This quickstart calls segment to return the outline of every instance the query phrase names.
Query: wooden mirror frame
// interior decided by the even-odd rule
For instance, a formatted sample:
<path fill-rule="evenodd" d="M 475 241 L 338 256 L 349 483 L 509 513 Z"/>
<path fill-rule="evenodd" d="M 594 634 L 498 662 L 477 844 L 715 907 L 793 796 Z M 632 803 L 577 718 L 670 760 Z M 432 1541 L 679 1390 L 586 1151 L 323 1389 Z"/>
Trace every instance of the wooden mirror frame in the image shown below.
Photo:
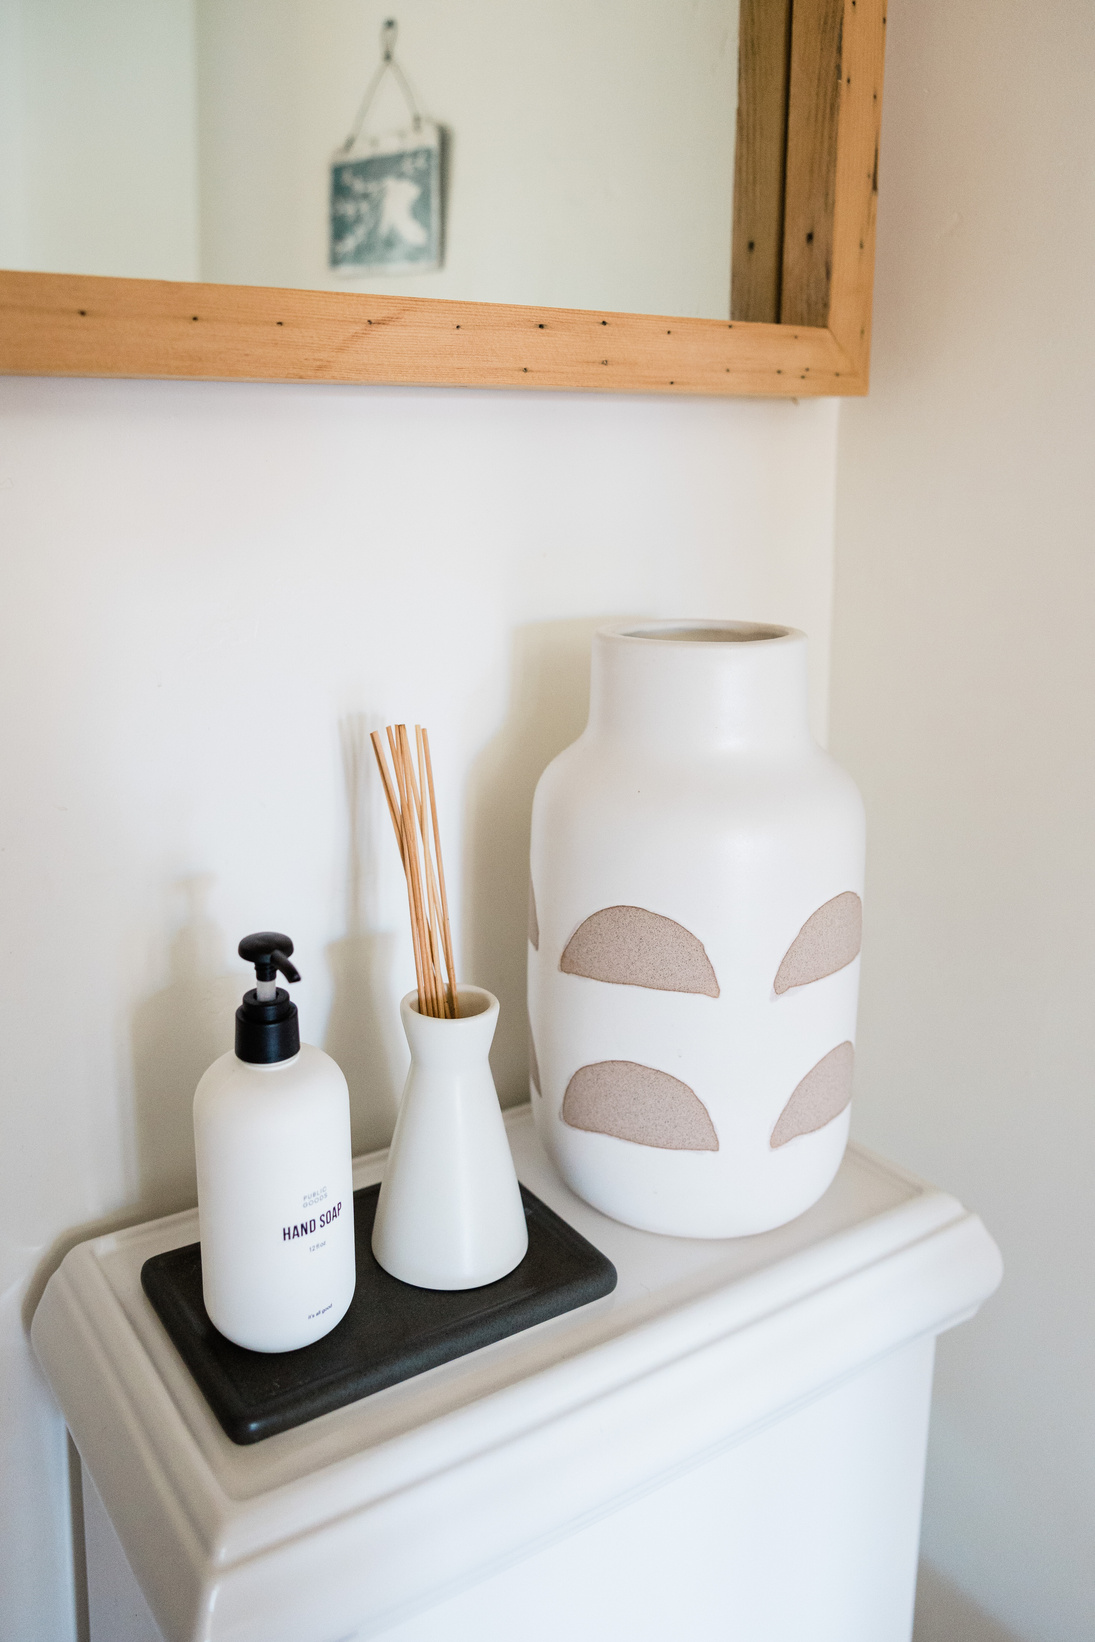
<path fill-rule="evenodd" d="M 756 52 L 750 45 L 750 13 L 759 11 L 755 0 L 742 0 L 742 37 L 739 43 L 739 146 L 735 192 L 734 312 L 740 312 L 742 246 L 765 250 L 768 270 L 747 302 L 777 302 L 781 319 L 801 313 L 805 323 L 709 320 L 338 292 L 11 271 L 0 272 L 0 371 L 4 374 L 553 389 L 790 397 L 863 394 L 867 392 L 886 0 L 792 0 L 786 0 L 786 48 Z M 754 115 L 773 88 L 785 107 L 775 159 L 777 187 L 768 189 L 768 243 L 742 238 L 743 168 L 758 152 Z"/>

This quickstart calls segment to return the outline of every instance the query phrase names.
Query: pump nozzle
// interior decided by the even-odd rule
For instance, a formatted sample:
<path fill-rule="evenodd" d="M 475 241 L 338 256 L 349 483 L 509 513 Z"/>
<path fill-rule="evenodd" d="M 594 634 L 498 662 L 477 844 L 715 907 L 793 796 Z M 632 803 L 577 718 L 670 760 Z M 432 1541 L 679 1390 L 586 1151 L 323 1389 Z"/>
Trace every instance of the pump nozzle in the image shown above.
<path fill-rule="evenodd" d="M 279 971 L 290 982 L 298 982 L 301 976 L 289 959 L 294 949 L 293 941 L 287 936 L 273 931 L 264 931 L 252 934 L 242 939 L 238 948 L 239 956 L 255 966 L 257 982 L 256 992 L 260 1002 L 273 1001 L 276 995 L 276 976 Z"/>
<path fill-rule="evenodd" d="M 242 938 L 238 948 L 240 957 L 255 967 L 257 982 L 255 989 L 246 993 L 236 1016 L 236 1054 L 242 1060 L 259 1063 L 274 1063 L 290 1058 L 300 1049 L 296 1006 L 290 1002 L 288 993 L 276 986 L 278 971 L 290 982 L 300 981 L 300 974 L 289 959 L 294 949 L 291 938 L 278 932 L 261 931 Z"/>

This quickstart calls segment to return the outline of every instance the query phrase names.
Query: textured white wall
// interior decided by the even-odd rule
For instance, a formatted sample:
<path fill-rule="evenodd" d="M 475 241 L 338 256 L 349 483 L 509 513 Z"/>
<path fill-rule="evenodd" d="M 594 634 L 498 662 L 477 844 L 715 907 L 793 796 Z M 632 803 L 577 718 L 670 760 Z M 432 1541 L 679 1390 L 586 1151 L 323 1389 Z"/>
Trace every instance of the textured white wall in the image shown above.
<path fill-rule="evenodd" d="M 10 380 L 0 381 L 0 766 L 3 795 L 0 884 L 6 966 L 0 988 L 3 1273 L 0 1324 L 0 1636 L 15 1642 L 64 1642 L 71 1632 L 64 1435 L 30 1360 L 23 1329 L 59 1250 L 96 1225 L 171 1209 L 193 1198 L 189 1103 L 199 1073 L 231 1040 L 232 1011 L 246 980 L 234 944 L 253 927 L 285 928 L 297 942 L 303 1034 L 334 1052 L 351 1078 L 356 1145 L 376 1145 L 387 1136 L 403 1058 L 394 1001 L 413 977 L 398 864 L 362 745 L 365 729 L 394 716 L 427 722 L 433 739 L 461 970 L 502 997 L 496 1071 L 504 1099 L 522 1097 L 527 818 L 538 771 L 583 725 L 589 638 L 596 621 L 633 613 L 727 615 L 790 621 L 812 634 L 816 722 L 825 720 L 836 406 L 282 386 Z"/>
<path fill-rule="evenodd" d="M 1095 11 L 1088 0 L 963 5 L 926 0 L 890 10 L 871 397 L 841 409 L 831 746 L 863 786 L 870 825 L 856 1125 L 858 1136 L 950 1188 L 981 1213 L 1005 1255 L 1005 1285 L 976 1320 L 941 1341 L 923 1543 L 931 1564 L 918 1635 L 931 1642 L 1076 1642 L 1095 1633 L 1095 1262 L 1093 993 L 1095 989 L 1095 541 L 1095 169 Z"/>

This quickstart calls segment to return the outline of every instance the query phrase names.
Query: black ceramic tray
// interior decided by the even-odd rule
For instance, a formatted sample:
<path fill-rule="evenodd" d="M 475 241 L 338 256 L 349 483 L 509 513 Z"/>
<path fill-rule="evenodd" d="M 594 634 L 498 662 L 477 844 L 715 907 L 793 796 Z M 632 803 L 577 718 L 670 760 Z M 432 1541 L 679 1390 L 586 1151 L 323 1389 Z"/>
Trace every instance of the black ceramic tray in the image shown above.
<path fill-rule="evenodd" d="M 210 1322 L 202 1300 L 200 1244 L 196 1243 L 148 1259 L 140 1272 L 144 1291 L 227 1435 L 238 1444 L 254 1443 L 610 1293 L 618 1278 L 612 1263 L 530 1191 L 521 1188 L 529 1234 L 529 1253 L 515 1270 L 496 1283 L 466 1291 L 429 1291 L 406 1285 L 380 1269 L 371 1252 L 371 1235 L 379 1188 L 373 1184 L 354 1193 L 357 1285 L 347 1316 L 323 1339 L 291 1353 L 259 1354 L 230 1343 Z"/>

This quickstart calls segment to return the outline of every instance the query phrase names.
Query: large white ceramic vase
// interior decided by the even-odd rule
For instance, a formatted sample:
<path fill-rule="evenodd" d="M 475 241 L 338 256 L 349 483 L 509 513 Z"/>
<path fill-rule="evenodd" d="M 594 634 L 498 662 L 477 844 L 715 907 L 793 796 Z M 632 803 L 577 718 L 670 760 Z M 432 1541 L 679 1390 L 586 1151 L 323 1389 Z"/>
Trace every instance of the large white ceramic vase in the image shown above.
<path fill-rule="evenodd" d="M 863 809 L 857 787 L 812 737 L 807 718 L 806 637 L 794 629 L 737 622 L 674 622 L 607 627 L 594 638 L 589 726 L 545 771 L 536 790 L 532 822 L 528 984 L 532 1102 L 539 1133 L 568 1184 L 587 1202 L 629 1225 L 678 1236 L 717 1237 L 758 1233 L 796 1218 L 824 1193 L 840 1164 L 848 1134 L 858 983 L 864 843 Z"/>

